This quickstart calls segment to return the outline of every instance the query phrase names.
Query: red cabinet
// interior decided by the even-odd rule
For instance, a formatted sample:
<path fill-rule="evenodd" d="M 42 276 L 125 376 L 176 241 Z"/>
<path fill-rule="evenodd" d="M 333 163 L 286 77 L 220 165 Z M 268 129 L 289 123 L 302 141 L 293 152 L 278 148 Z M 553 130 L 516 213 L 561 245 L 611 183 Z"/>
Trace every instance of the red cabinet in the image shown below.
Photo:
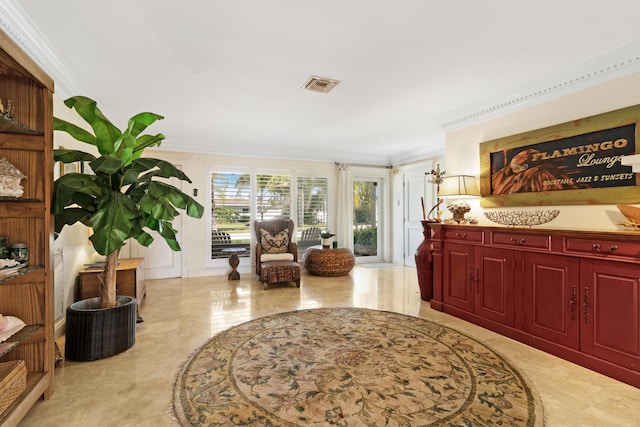
<path fill-rule="evenodd" d="M 544 254 L 528 254 L 524 259 L 524 285 L 523 289 L 524 299 L 524 330 L 536 336 L 576 349 L 580 348 L 579 312 L 581 308 L 579 298 L 579 259 L 575 258 Z"/>
<path fill-rule="evenodd" d="M 474 312 L 474 295 L 473 291 L 474 277 L 474 260 L 473 253 L 474 247 L 468 245 L 456 243 L 449 243 L 445 251 L 444 262 L 444 290 L 443 294 L 444 302 L 450 305 L 470 312 Z"/>
<path fill-rule="evenodd" d="M 582 351 L 597 357 L 640 372 L 640 319 L 639 315 L 640 299 L 640 265 L 628 265 L 618 262 L 596 260 L 582 263 L 581 272 L 580 302 L 582 310 L 580 318 L 581 326 L 581 347 Z"/>
<path fill-rule="evenodd" d="M 514 326 L 514 314 L 515 310 L 514 297 L 514 252 L 509 250 L 480 247 L 475 249 L 475 280 L 476 284 L 475 313 L 485 318 L 510 326 Z"/>
<path fill-rule="evenodd" d="M 513 252 L 509 250 L 482 247 L 456 243 L 447 244 L 445 252 L 444 281 L 444 302 L 453 306 L 474 313 L 479 316 L 507 325 L 514 326 L 514 283 Z"/>
<path fill-rule="evenodd" d="M 449 313 L 628 383 L 640 388 L 640 233 L 612 232 L 589 232 L 430 224 L 433 230 L 433 291 L 432 308 Z"/>

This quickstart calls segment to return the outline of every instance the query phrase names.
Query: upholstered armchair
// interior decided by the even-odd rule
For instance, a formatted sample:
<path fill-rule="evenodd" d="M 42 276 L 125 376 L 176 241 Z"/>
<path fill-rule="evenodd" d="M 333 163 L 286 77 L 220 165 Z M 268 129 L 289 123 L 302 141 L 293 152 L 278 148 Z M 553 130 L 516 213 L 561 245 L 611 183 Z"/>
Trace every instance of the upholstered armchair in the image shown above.
<path fill-rule="evenodd" d="M 263 283 L 265 290 L 272 283 L 295 282 L 296 287 L 300 287 L 300 276 L 301 266 L 297 263 L 298 253 L 297 244 L 293 241 L 294 235 L 294 222 L 289 219 L 275 219 L 275 220 L 254 221 L 254 229 L 257 241 L 255 248 L 256 264 L 256 278 Z"/>

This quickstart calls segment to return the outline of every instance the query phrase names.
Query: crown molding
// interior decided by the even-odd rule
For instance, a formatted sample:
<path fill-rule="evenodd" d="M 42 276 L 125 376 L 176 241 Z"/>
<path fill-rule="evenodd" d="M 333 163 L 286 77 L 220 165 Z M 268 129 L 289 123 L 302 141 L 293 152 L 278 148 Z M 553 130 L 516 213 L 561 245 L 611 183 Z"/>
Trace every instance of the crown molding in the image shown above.
<path fill-rule="evenodd" d="M 3 0 L 0 4 L 0 29 L 16 44 L 54 80 L 56 92 L 64 99 L 79 93 L 90 94 L 86 87 L 75 73 L 60 60 L 60 56 L 42 33 L 38 31 L 16 0 Z"/>
<path fill-rule="evenodd" d="M 162 144 L 162 150 L 206 154 L 245 157 L 323 162 L 339 162 L 363 164 L 379 166 L 387 166 L 391 165 L 391 159 L 387 156 L 374 155 L 365 153 L 333 150 L 311 150 L 307 147 L 279 147 L 266 144 L 254 144 L 226 143 L 219 141 L 173 138 L 167 137 Z"/>
<path fill-rule="evenodd" d="M 533 82 L 525 87 L 510 91 L 508 95 L 479 103 L 470 104 L 433 119 L 443 132 L 447 132 L 465 127 L 540 103 L 572 93 L 580 91 L 596 85 L 635 73 L 640 72 L 640 41 L 636 41 L 620 48 L 612 50 L 604 54 L 565 70 L 555 73 L 553 77 Z"/>

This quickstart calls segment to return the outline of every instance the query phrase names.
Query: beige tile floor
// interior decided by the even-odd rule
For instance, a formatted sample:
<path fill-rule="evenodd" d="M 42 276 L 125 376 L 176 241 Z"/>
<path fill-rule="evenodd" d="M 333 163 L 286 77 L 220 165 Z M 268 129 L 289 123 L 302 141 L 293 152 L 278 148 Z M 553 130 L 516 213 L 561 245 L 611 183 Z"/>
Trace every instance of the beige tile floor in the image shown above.
<path fill-rule="evenodd" d="M 640 390 L 582 368 L 432 309 L 419 298 L 415 269 L 407 267 L 369 268 L 357 266 L 348 277 L 326 278 L 310 276 L 303 272 L 301 288 L 279 286 L 264 291 L 251 274 L 245 274 L 240 281 L 228 282 L 224 276 L 147 281 L 147 297 L 141 310 L 146 321 L 138 326 L 136 344 L 125 353 L 103 360 L 91 362 L 64 362 L 56 371 L 55 392 L 51 400 L 38 402 L 19 426 L 173 426 L 170 416 L 173 385 L 178 369 L 192 352 L 214 334 L 231 326 L 265 315 L 294 310 L 338 306 L 353 306 L 393 311 L 421 317 L 449 326 L 475 337 L 503 355 L 526 376 L 539 394 L 544 407 L 548 426 L 640 426 Z"/>

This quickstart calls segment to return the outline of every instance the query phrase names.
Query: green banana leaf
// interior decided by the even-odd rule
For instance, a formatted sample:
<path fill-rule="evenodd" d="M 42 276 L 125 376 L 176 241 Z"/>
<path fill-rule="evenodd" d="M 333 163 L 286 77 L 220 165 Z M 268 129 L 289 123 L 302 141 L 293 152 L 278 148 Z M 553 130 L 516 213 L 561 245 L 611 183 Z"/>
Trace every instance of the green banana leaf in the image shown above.
<path fill-rule="evenodd" d="M 176 187 L 165 182 L 172 178 L 192 183 L 187 175 L 169 162 L 141 156 L 146 148 L 160 145 L 164 138 L 163 134 L 149 135 L 140 135 L 146 128 L 164 117 L 153 113 L 140 113 L 130 118 L 126 129 L 122 131 L 112 124 L 99 109 L 96 102 L 87 97 L 77 96 L 66 100 L 64 104 L 73 109 L 89 124 L 93 133 L 62 119 L 54 118 L 54 130 L 65 132 L 77 140 L 96 147 L 100 155 L 96 156 L 80 150 L 60 149 L 54 151 L 54 160 L 63 163 L 87 162 L 93 173 L 70 173 L 63 175 L 55 181 L 52 211 L 55 216 L 55 232 L 60 233 L 65 226 L 80 222 L 93 229 L 90 240 L 97 253 L 106 256 L 116 256 L 128 239 L 135 238 L 141 245 L 148 246 L 154 241 L 149 231 L 156 231 L 172 250 L 179 251 L 180 247 L 172 222 L 183 209 L 189 217 L 201 218 L 205 207 Z M 114 282 L 104 286 L 115 286 Z M 110 304 L 103 301 L 103 306 Z"/>

